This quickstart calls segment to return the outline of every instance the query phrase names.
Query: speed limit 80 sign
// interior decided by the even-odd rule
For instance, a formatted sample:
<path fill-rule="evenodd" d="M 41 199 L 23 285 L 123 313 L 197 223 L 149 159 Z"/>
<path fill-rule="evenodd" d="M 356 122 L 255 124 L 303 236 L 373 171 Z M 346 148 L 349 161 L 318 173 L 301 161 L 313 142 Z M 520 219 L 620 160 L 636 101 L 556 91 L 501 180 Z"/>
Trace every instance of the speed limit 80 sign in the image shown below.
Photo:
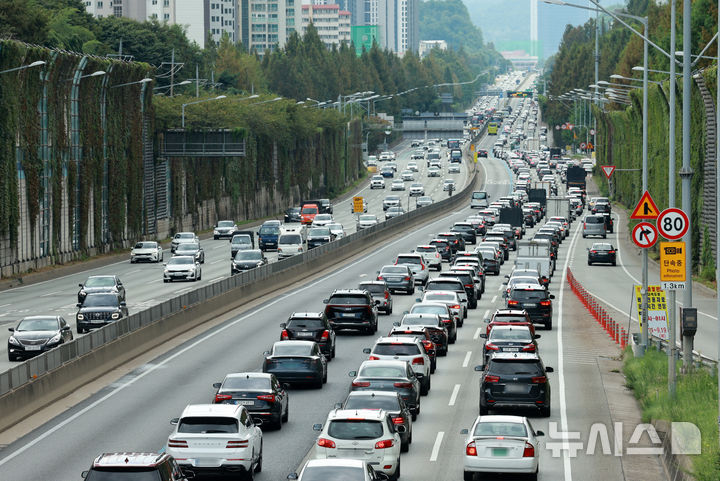
<path fill-rule="evenodd" d="M 689 220 L 686 214 L 681 209 L 675 208 L 668 208 L 661 212 L 657 219 L 656 224 L 659 233 L 668 240 L 677 240 L 681 238 L 687 233 L 689 226 Z"/>

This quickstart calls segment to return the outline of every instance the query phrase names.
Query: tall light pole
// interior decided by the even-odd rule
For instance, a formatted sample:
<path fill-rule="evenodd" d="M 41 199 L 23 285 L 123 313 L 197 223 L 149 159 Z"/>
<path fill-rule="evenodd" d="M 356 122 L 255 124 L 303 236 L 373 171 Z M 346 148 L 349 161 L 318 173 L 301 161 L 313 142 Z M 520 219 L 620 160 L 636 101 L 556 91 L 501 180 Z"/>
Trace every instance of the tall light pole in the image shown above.
<path fill-rule="evenodd" d="M 27 65 L 25 65 L 13 68 L 0 71 L 0 75 L 1 74 L 17 71 L 35 67 L 45 65 L 45 61 L 38 60 L 40 61 L 35 61 Z"/>
<path fill-rule="evenodd" d="M 186 106 L 201 103 L 210 101 L 223 99 L 227 97 L 225 95 L 221 95 L 216 97 L 185 103 L 181 105 L 182 115 L 181 126 L 184 130 L 185 126 L 185 110 Z"/>

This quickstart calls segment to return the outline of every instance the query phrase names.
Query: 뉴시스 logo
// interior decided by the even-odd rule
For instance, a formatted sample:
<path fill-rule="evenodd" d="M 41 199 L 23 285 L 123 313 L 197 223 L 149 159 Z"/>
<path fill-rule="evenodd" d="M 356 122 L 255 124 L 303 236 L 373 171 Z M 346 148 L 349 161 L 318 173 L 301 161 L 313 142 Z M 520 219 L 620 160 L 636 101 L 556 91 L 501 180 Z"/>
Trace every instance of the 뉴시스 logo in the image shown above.
<path fill-rule="evenodd" d="M 546 444 L 546 449 L 550 450 L 552 457 L 557 458 L 561 456 L 563 451 L 567 451 L 568 457 L 573 458 L 577 457 L 579 452 L 583 452 L 589 456 L 597 454 L 599 448 L 602 455 L 610 456 L 639 455 L 661 455 L 663 451 L 663 443 L 655 428 L 652 424 L 639 424 L 634 427 L 626 448 L 623 441 L 623 423 L 615 421 L 610 429 L 604 423 L 595 423 L 590 426 L 586 447 L 583 442 L 579 431 L 559 431 L 557 422 L 549 422 L 549 440 Z M 701 433 L 695 424 L 687 422 L 671 422 L 671 453 L 675 455 L 696 455 L 701 453 Z"/>

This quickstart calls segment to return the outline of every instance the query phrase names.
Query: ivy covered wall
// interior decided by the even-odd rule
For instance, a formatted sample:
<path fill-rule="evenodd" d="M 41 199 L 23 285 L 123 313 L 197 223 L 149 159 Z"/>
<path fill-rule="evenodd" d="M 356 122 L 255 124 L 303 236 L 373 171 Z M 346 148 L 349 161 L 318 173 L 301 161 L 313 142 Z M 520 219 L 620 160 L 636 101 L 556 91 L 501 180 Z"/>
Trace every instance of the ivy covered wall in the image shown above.
<path fill-rule="evenodd" d="M 25 67 L 39 61 L 43 64 L 0 74 L 0 193 L 0 267 L 4 276 L 106 250 L 140 234 L 142 222 L 142 161 L 141 110 L 144 102 L 146 111 L 151 112 L 152 83 L 138 83 L 152 71 L 146 64 L 125 62 L 49 49 L 3 39 L 0 43 L 0 71 Z M 103 202 L 103 191 L 107 192 L 107 201 Z"/>

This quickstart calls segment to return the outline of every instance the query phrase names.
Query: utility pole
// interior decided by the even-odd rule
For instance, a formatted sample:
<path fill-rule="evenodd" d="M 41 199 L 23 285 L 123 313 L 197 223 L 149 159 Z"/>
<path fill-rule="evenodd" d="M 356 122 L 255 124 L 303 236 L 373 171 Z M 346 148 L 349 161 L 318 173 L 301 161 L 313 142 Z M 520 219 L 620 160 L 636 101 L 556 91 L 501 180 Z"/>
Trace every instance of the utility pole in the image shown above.
<path fill-rule="evenodd" d="M 182 67 L 185 64 L 181 62 L 175 62 L 175 49 L 173 48 L 171 56 L 171 62 L 161 62 L 163 66 L 169 65 L 170 71 L 170 97 L 174 96 L 174 77 L 176 70 L 176 66 Z"/>
<path fill-rule="evenodd" d="M 675 207 L 675 196 L 676 192 L 675 179 L 675 170 L 676 156 L 675 151 L 676 129 L 676 65 L 674 52 L 676 48 L 676 9 L 675 0 L 670 0 L 671 15 L 670 50 L 673 56 L 670 61 L 669 100 L 670 117 L 669 124 L 669 168 L 668 173 L 669 195 L 669 207 Z M 672 290 L 669 293 L 669 320 L 670 324 L 668 358 L 668 380 L 670 397 L 674 398 L 676 391 L 676 364 L 675 360 L 676 344 L 676 291 Z"/>
<path fill-rule="evenodd" d="M 683 13 L 683 99 L 682 131 L 683 139 L 682 149 L 683 157 L 682 168 L 679 173 L 682 184 L 682 209 L 689 218 L 689 227 L 684 239 L 686 246 L 686 285 L 683 297 L 685 309 L 691 308 L 693 299 L 692 290 L 692 248 L 691 181 L 693 173 L 691 166 L 690 126 L 691 114 L 691 84 L 692 80 L 691 63 L 691 0 L 684 0 Z M 692 363 L 693 336 L 683 334 L 683 364 L 685 369 L 691 368 Z M 674 52 L 672 55 L 671 61 L 674 61 Z"/>

